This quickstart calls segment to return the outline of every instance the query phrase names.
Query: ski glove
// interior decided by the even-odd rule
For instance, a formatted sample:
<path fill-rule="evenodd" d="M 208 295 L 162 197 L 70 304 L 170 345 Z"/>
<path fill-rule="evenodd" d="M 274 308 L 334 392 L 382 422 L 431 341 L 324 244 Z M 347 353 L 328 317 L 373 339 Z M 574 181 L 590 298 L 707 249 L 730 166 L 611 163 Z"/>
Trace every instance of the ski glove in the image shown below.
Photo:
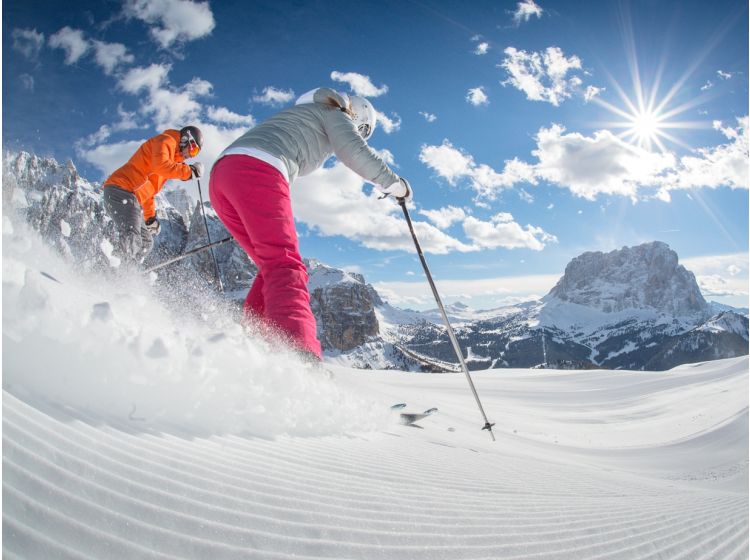
<path fill-rule="evenodd" d="M 409 200 L 412 198 L 412 190 L 407 180 L 403 178 L 400 178 L 399 181 L 392 184 L 389 187 L 382 189 L 386 196 L 393 196 L 398 199 L 402 199 Z"/>
<path fill-rule="evenodd" d="M 157 236 L 160 231 L 160 223 L 156 217 L 153 217 L 146 220 L 145 224 L 147 229 L 152 236 Z"/>
<path fill-rule="evenodd" d="M 189 165 L 192 171 L 192 178 L 199 178 L 203 175 L 204 167 L 203 163 L 199 162 L 194 163 Z"/>

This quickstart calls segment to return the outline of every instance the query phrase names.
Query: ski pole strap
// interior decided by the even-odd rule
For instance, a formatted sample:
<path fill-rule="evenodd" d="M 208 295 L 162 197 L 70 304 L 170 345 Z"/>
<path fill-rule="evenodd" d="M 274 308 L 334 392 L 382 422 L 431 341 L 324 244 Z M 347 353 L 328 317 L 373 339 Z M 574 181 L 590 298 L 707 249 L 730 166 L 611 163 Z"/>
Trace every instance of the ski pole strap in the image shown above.
<path fill-rule="evenodd" d="M 152 272 L 184 259 L 184 258 L 219 245 L 232 241 L 234 238 L 230 236 L 221 240 L 214 242 L 210 244 L 195 248 L 182 254 L 144 270 L 145 273 Z"/>
<path fill-rule="evenodd" d="M 424 271 L 432 292 L 437 304 L 444 322 L 449 337 L 462 370 L 467 380 L 474 397 L 477 405 L 485 423 L 482 429 L 488 431 L 493 441 L 495 441 L 495 437 L 491 427 L 495 424 L 489 422 L 463 357 L 463 354 L 440 297 L 418 240 L 409 214 L 406 206 L 406 202 L 405 198 L 396 198 L 402 209 Z"/>

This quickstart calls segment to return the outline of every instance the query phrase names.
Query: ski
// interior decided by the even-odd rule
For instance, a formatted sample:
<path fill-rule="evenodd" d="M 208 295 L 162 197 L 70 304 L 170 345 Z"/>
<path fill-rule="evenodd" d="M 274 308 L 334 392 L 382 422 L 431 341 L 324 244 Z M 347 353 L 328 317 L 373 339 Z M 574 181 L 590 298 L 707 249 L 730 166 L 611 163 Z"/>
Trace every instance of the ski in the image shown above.
<path fill-rule="evenodd" d="M 421 413 L 400 413 L 399 418 L 401 423 L 405 425 L 411 425 L 439 411 L 434 407 L 429 409 L 428 409 Z M 398 411 L 402 410 L 406 407 L 406 403 L 399 403 L 392 406 L 390 410 Z"/>

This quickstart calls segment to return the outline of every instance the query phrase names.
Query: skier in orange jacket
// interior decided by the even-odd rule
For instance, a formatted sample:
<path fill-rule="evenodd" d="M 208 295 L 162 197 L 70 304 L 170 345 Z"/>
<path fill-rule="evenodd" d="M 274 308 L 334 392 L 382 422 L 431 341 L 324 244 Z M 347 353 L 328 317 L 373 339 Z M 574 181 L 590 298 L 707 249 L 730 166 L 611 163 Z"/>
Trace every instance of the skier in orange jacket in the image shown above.
<path fill-rule="evenodd" d="M 118 233 L 120 254 L 130 263 L 140 263 L 153 248 L 153 238 L 160 232 L 160 225 L 156 216 L 155 197 L 168 179 L 179 179 L 185 181 L 203 175 L 203 164 L 199 162 L 186 165 L 185 160 L 197 156 L 203 145 L 202 133 L 196 126 L 187 126 L 179 130 L 169 129 L 143 143 L 127 163 L 111 174 L 103 184 L 103 197 L 105 209 L 114 222 Z"/>

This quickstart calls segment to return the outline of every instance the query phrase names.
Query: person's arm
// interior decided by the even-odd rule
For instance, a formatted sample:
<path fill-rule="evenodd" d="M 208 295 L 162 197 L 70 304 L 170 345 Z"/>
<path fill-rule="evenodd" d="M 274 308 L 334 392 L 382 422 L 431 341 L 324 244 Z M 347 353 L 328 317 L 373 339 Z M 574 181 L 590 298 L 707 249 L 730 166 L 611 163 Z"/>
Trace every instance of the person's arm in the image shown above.
<path fill-rule="evenodd" d="M 189 180 L 192 176 L 192 170 L 188 164 L 175 162 L 174 155 L 178 147 L 173 139 L 165 135 L 161 135 L 153 139 L 153 143 L 151 155 L 151 172 L 167 179 L 172 179 Z"/>
<path fill-rule="evenodd" d="M 345 165 L 369 182 L 381 187 L 387 187 L 399 181 L 399 176 L 394 173 L 383 160 L 365 141 L 359 134 L 353 122 L 343 111 L 332 110 L 325 113 L 324 127 L 336 157 Z"/>
<path fill-rule="evenodd" d="M 143 202 L 142 208 L 143 208 L 144 221 L 148 221 L 151 217 L 152 218 L 156 216 L 156 212 L 155 197 L 151 197 Z"/>

